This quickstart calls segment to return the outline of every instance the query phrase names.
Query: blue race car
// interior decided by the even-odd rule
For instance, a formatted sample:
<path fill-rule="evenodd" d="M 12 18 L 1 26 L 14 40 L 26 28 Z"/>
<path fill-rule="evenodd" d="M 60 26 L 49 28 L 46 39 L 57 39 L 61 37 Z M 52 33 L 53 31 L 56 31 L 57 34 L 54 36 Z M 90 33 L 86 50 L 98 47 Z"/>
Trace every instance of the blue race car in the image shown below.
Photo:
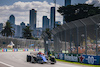
<path fill-rule="evenodd" d="M 44 63 L 48 63 L 55 64 L 56 62 L 55 57 L 54 56 L 50 56 L 50 59 L 48 56 L 43 54 L 44 53 L 38 52 L 40 53 L 36 53 L 32 52 L 34 53 L 31 52 L 29 56 L 28 54 L 26 59 L 28 63 L 29 62 L 34 63 L 39 63 L 43 64 Z"/>

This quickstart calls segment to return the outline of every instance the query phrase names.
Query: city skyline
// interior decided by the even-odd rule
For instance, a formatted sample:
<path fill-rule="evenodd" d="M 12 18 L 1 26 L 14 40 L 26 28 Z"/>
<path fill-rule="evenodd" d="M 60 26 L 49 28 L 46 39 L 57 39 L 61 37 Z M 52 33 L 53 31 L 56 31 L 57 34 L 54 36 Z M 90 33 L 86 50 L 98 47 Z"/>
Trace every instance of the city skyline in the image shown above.
<path fill-rule="evenodd" d="M 47 16 L 43 16 L 42 19 L 42 31 L 45 31 L 47 27 L 48 29 L 49 27 L 49 23 L 50 25 L 49 20 Z"/>
<path fill-rule="evenodd" d="M 25 22 L 26 25 L 28 23 L 29 25 L 29 10 L 34 9 L 38 10 L 37 11 L 37 19 L 38 17 L 37 21 L 38 25 L 37 23 L 37 27 L 42 27 L 42 16 L 46 15 L 49 19 L 50 17 L 50 9 L 53 5 L 54 7 L 54 5 L 53 1 L 43 0 L 40 1 L 40 0 L 35 1 L 37 0 L 29 0 L 29 3 L 27 0 L 23 1 L 24 0 L 17 0 L 16 2 L 16 0 L 12 3 L 8 4 L 10 3 L 7 1 L 8 3 L 7 5 L 5 1 L 5 4 L 3 0 L 1 0 L 0 3 L 0 12 L 1 10 L 0 14 L 0 18 L 1 22 L 0 23 L 4 23 L 10 18 L 8 18 L 12 13 L 14 15 L 16 19 L 15 22 L 16 25 L 20 25 L 21 22 Z M 56 21 L 60 21 L 63 22 L 63 18 L 60 14 L 56 12 Z M 64 3 L 64 1 L 58 0 L 60 1 L 57 0 L 57 7 L 56 8 L 63 5 Z M 89 0 L 90 1 L 84 0 L 84 2 L 82 1 L 83 3 L 85 2 L 88 1 L 86 2 L 90 4 L 91 3 L 93 3 Z M 77 3 L 81 1 L 76 0 L 77 2 Z M 72 1 L 71 3 L 74 4 L 73 1 L 73 0 Z"/>
<path fill-rule="evenodd" d="M 30 12 L 29 19 L 29 23 L 31 30 L 34 30 L 32 33 L 33 36 L 35 36 L 36 28 L 36 23 L 37 15 L 37 11 L 34 9 L 30 10 L 29 14 Z"/>

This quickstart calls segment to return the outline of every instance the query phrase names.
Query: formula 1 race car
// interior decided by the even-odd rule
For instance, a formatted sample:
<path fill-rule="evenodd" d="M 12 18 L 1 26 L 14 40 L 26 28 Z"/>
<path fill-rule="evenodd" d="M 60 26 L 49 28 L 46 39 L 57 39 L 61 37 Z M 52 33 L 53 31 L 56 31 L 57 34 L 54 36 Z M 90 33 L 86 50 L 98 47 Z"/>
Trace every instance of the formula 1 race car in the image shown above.
<path fill-rule="evenodd" d="M 55 57 L 53 56 L 47 57 L 49 56 L 42 54 L 44 53 L 38 52 L 40 53 L 33 53 L 35 52 L 32 53 L 31 51 L 29 55 L 27 55 L 26 60 L 28 62 L 35 63 L 39 63 L 43 64 L 44 63 L 48 63 L 55 64 L 56 62 Z"/>

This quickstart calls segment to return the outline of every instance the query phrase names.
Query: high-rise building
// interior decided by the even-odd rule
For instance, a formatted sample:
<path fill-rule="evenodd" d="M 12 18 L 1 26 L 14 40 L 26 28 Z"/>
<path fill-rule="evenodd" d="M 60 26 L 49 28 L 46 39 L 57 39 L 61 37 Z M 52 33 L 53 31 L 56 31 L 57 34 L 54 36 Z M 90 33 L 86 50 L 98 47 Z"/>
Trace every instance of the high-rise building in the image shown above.
<path fill-rule="evenodd" d="M 20 38 L 21 34 L 21 30 L 20 32 L 21 28 L 20 25 L 15 25 L 15 36 L 16 38 Z"/>
<path fill-rule="evenodd" d="M 23 30 L 25 27 L 25 23 L 23 22 L 21 23 L 20 24 L 20 37 L 23 37 Z"/>
<path fill-rule="evenodd" d="M 60 21 L 56 21 L 55 23 L 55 27 L 62 25 L 61 24 L 61 22 Z"/>
<path fill-rule="evenodd" d="M 55 26 L 55 7 L 51 7 L 50 18 L 50 25 L 51 31 Z"/>
<path fill-rule="evenodd" d="M 43 18 L 42 26 L 42 30 L 45 31 L 47 27 L 48 29 L 49 27 L 49 18 L 48 20 L 47 16 L 43 16 L 42 20 Z"/>
<path fill-rule="evenodd" d="M 71 5 L 71 0 L 65 0 L 65 6 L 70 5 Z"/>
<path fill-rule="evenodd" d="M 42 33 L 42 28 L 36 28 L 37 33 L 36 31 L 37 34 L 36 35 L 37 38 L 40 38 Z"/>
<path fill-rule="evenodd" d="M 15 19 L 14 15 L 10 15 L 9 20 L 9 22 L 13 25 L 15 25 Z"/>
<path fill-rule="evenodd" d="M 3 27 L 3 23 L 0 23 L 0 33 L 2 31 Z"/>
<path fill-rule="evenodd" d="M 65 0 L 65 6 L 71 5 L 71 0 Z M 63 24 L 66 23 L 64 20 L 65 19 L 63 15 Z"/>
<path fill-rule="evenodd" d="M 3 29 L 3 23 L 0 23 L 0 33 Z M 2 36 L 1 33 L 0 36 Z"/>
<path fill-rule="evenodd" d="M 14 30 L 15 30 L 15 19 L 14 15 L 10 15 L 8 22 L 10 22 L 13 28 L 11 29 Z M 13 38 L 15 36 L 14 34 Z"/>
<path fill-rule="evenodd" d="M 29 24 L 32 30 L 33 30 L 32 35 L 35 36 L 36 32 L 36 17 L 37 11 L 34 9 L 30 10 L 30 12 L 29 22 L 31 22 Z"/>
<path fill-rule="evenodd" d="M 25 27 L 25 23 L 23 22 L 19 24 L 22 26 L 23 24 Z"/>
<path fill-rule="evenodd" d="M 29 26 L 29 24 L 26 25 Z"/>

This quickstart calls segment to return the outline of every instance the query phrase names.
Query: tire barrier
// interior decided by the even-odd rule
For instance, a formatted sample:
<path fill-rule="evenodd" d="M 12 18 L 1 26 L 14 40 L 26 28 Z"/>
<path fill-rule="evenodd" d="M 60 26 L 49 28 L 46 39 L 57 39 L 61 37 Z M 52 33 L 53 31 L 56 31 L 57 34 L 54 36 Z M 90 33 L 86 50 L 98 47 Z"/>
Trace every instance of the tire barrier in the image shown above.
<path fill-rule="evenodd" d="M 5 49 L 2 49 L 2 52 L 7 52 L 7 49 L 3 48 Z"/>
<path fill-rule="evenodd" d="M 25 49 L 27 48 L 23 49 L 19 49 L 15 48 L 14 49 L 10 49 L 2 48 L 4 49 L 0 49 L 0 52 L 16 52 L 29 51 L 39 51 L 39 49 Z"/>
<path fill-rule="evenodd" d="M 34 49 L 34 51 L 39 51 L 39 49 Z"/>
<path fill-rule="evenodd" d="M 59 53 L 55 53 L 55 58 L 68 61 L 77 62 L 88 64 L 99 65 L 100 65 L 100 56 L 87 55 L 75 54 L 69 54 Z"/>
<path fill-rule="evenodd" d="M 19 50 L 17 49 L 13 49 L 13 52 L 17 52 Z"/>
<path fill-rule="evenodd" d="M 23 49 L 23 51 L 28 51 L 28 49 Z"/>

